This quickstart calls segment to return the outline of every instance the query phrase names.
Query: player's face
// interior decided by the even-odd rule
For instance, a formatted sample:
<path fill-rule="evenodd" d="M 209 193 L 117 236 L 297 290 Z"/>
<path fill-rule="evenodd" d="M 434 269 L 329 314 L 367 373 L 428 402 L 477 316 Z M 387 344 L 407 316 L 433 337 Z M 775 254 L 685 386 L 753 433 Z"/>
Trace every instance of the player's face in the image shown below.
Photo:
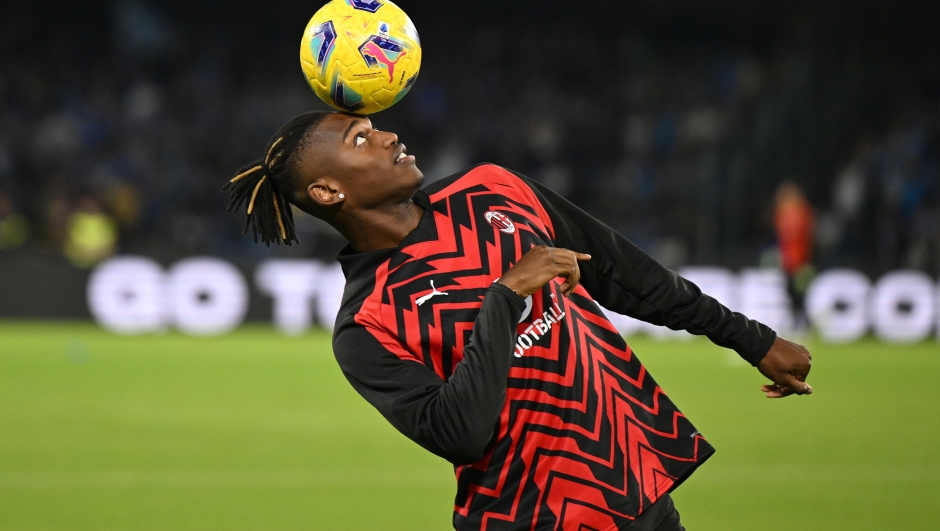
<path fill-rule="evenodd" d="M 405 145 L 399 143 L 397 134 L 376 130 L 368 118 L 343 114 L 332 114 L 323 120 L 314 133 L 316 138 L 318 173 L 335 178 L 337 190 L 343 193 L 348 204 L 363 208 L 370 208 L 387 203 L 408 200 L 424 181 L 424 177 L 416 165 L 414 156 L 407 154 Z"/>

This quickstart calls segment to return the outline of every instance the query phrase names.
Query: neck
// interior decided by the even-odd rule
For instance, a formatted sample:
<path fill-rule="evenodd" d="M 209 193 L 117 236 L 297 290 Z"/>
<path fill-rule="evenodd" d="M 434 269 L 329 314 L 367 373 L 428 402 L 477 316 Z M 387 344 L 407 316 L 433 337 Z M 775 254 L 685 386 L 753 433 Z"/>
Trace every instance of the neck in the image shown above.
<path fill-rule="evenodd" d="M 364 252 L 398 247 L 404 238 L 417 227 L 422 217 L 424 210 L 409 198 L 406 202 L 393 205 L 388 208 L 354 212 L 340 217 L 335 220 L 334 226 L 349 242 L 352 248 L 358 252 Z"/>

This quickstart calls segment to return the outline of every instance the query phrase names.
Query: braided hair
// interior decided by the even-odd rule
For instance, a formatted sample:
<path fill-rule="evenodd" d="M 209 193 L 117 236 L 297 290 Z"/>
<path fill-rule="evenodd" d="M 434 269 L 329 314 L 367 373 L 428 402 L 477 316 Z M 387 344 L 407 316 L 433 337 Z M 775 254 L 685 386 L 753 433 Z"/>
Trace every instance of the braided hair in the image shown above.
<path fill-rule="evenodd" d="M 250 226 L 256 244 L 259 238 L 269 247 L 271 242 L 290 244 L 298 241 L 295 231 L 292 210 L 284 194 L 291 191 L 295 183 L 296 154 L 303 149 L 305 137 L 331 112 L 313 111 L 298 116 L 280 128 L 268 142 L 264 158 L 247 165 L 223 187 L 223 191 L 230 190 L 229 212 L 236 211 L 247 201 L 246 221 L 243 234 L 247 235 Z"/>

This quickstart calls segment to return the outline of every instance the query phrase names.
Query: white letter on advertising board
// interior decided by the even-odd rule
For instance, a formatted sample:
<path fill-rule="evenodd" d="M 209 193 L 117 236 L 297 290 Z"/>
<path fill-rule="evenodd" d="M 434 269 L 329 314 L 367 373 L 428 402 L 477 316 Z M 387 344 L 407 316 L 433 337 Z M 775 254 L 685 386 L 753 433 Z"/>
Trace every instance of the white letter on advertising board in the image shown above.
<path fill-rule="evenodd" d="M 167 314 L 164 295 L 166 283 L 164 272 L 161 266 L 150 258 L 128 256 L 110 259 L 100 264 L 91 275 L 87 290 L 87 300 L 91 314 L 100 325 L 112 332 L 124 334 L 137 334 L 158 331 L 165 327 Z"/>
<path fill-rule="evenodd" d="M 170 298 L 177 327 L 183 332 L 198 335 L 214 335 L 228 332 L 241 324 L 247 311 L 248 299 L 248 287 L 241 273 L 231 263 L 215 258 L 191 258 L 175 263 L 170 271 Z"/>

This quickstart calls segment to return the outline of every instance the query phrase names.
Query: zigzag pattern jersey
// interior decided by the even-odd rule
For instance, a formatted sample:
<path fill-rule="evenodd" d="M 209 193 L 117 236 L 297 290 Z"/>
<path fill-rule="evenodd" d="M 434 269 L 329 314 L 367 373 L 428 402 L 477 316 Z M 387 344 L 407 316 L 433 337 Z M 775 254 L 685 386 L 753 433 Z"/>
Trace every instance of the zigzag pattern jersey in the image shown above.
<path fill-rule="evenodd" d="M 714 343 L 732 348 L 756 366 L 776 337 L 772 330 L 724 307 L 632 245 L 628 240 L 541 185 L 495 165 L 482 165 L 417 191 L 413 200 L 426 210 L 420 224 L 394 249 L 357 253 L 348 247 L 338 256 L 348 280 L 332 340 L 336 357 L 349 382 L 399 430 L 420 445 L 455 464 L 457 487 L 453 526 L 459 530 L 612 530 L 627 527 L 651 504 L 677 486 L 714 450 L 662 391 L 597 305 L 657 324 L 707 335 Z M 593 255 L 581 265 L 581 282 L 568 299 L 559 292 L 564 279 L 557 277 L 525 301 L 496 280 L 535 245 L 562 247 Z"/>

